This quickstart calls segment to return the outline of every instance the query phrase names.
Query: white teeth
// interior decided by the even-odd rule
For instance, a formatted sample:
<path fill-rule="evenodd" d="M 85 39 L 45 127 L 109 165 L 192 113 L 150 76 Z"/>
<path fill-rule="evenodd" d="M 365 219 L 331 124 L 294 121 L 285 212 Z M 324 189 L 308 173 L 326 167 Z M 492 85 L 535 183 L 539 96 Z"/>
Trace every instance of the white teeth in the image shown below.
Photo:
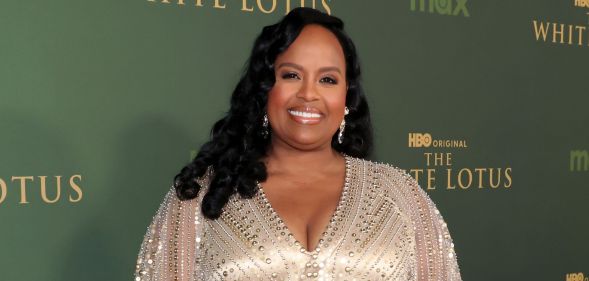
<path fill-rule="evenodd" d="M 321 116 L 321 115 L 317 113 L 305 112 L 300 111 L 288 110 L 288 112 L 292 115 L 307 118 L 320 118 Z"/>

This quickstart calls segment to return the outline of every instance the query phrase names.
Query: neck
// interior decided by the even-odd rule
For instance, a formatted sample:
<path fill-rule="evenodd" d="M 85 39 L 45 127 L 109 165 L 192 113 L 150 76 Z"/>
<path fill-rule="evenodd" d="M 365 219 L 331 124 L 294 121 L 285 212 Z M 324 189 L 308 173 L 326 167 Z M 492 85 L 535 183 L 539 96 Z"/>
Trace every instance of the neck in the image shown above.
<path fill-rule="evenodd" d="M 273 141 L 266 157 L 264 161 L 266 165 L 269 174 L 275 173 L 302 174 L 308 174 L 314 172 L 319 172 L 327 170 L 337 169 L 341 166 L 341 162 L 344 161 L 343 156 L 338 152 L 332 148 L 330 144 L 320 148 L 311 150 L 301 150 L 280 142 Z"/>

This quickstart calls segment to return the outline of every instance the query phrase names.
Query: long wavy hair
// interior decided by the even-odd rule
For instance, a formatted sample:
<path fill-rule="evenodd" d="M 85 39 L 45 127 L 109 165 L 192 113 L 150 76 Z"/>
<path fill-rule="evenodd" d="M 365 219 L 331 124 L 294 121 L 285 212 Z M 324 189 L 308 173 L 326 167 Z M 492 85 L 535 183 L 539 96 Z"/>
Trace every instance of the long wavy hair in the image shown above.
<path fill-rule="evenodd" d="M 268 151 L 272 134 L 263 136 L 263 117 L 266 111 L 267 95 L 275 83 L 274 63 L 278 55 L 285 51 L 295 40 L 305 26 L 311 24 L 318 24 L 328 29 L 337 37 L 345 55 L 348 88 L 346 96 L 346 105 L 349 109 L 349 114 L 345 116 L 346 122 L 343 141 L 340 145 L 337 140 L 338 131 L 332 138 L 331 145 L 336 151 L 358 158 L 368 158 L 372 148 L 372 129 L 368 105 L 360 83 L 361 72 L 355 46 L 344 30 L 344 24 L 340 19 L 310 8 L 295 8 L 276 24 L 265 26 L 256 39 L 244 72 L 233 92 L 228 113 L 214 124 L 209 141 L 202 145 L 196 157 L 175 176 L 174 185 L 177 196 L 181 200 L 195 199 L 201 187 L 195 179 L 203 176 L 210 166 L 213 171 L 208 188 L 201 205 L 204 216 L 210 219 L 217 219 L 221 214 L 223 208 L 233 194 L 237 193 L 244 198 L 252 198 L 257 192 L 257 182 L 263 182 L 267 179 L 266 165 L 261 161 Z"/>

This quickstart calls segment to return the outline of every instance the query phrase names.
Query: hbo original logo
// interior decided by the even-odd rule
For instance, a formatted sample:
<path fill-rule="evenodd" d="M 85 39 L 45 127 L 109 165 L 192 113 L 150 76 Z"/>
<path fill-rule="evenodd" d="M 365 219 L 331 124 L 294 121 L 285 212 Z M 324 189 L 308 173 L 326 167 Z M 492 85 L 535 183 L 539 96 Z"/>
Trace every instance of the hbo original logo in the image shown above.
<path fill-rule="evenodd" d="M 589 8 L 589 0 L 575 0 L 575 6 L 580 7 L 584 7 Z"/>
<path fill-rule="evenodd" d="M 584 274 L 581 272 L 577 273 L 572 273 L 566 274 L 566 281 L 585 281 L 589 280 L 589 278 L 585 278 Z"/>
<path fill-rule="evenodd" d="M 430 147 L 432 144 L 432 138 L 431 134 L 427 133 L 424 134 L 420 133 L 409 133 L 408 143 L 409 147 Z"/>

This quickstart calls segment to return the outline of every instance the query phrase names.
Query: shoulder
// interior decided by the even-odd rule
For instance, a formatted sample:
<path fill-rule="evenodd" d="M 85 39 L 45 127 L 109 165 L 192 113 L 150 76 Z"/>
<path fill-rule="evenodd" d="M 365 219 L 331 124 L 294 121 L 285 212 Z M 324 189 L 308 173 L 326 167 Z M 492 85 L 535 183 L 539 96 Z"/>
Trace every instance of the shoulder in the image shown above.
<path fill-rule="evenodd" d="M 412 222 L 415 241 L 415 251 L 418 258 L 418 280 L 461 280 L 453 242 L 446 222 L 432 199 L 420 186 L 418 182 L 405 170 L 390 164 L 355 158 L 350 158 L 355 165 L 359 177 L 369 182 L 368 186 L 379 196 L 387 197 Z"/>
<path fill-rule="evenodd" d="M 373 171 L 383 173 L 388 176 L 407 178 L 412 178 L 406 171 L 398 167 L 388 163 L 383 162 L 379 162 L 371 160 L 349 156 L 345 156 L 353 165 L 362 166 Z"/>
<path fill-rule="evenodd" d="M 176 261 L 192 260 L 195 256 L 195 250 L 198 243 L 194 238 L 198 238 L 201 232 L 203 219 L 199 208 L 201 196 L 192 200 L 180 200 L 176 193 L 175 187 L 171 186 L 168 190 L 145 233 L 138 255 L 135 272 L 135 280 L 175 280 L 184 269 L 189 270 L 191 266 L 183 266 Z M 169 263 L 172 259 L 175 263 Z M 190 271 L 185 271 L 185 275 Z"/>
<path fill-rule="evenodd" d="M 359 164 L 362 176 L 374 182 L 370 183 L 378 189 L 378 193 L 391 198 L 403 210 L 413 214 L 414 219 L 421 218 L 425 216 L 435 218 L 439 221 L 443 219 L 435 203 L 426 192 L 422 189 L 417 181 L 405 170 L 391 164 L 362 159 L 354 158 L 354 161 Z"/>
<path fill-rule="evenodd" d="M 419 216 L 416 211 L 424 211 L 423 207 L 437 209 L 429 197 L 419 186 L 416 180 L 412 177 L 404 170 L 396 166 L 386 163 L 357 158 L 350 158 L 352 177 L 362 185 L 363 194 L 373 197 L 383 197 L 392 203 L 400 212 L 408 217 L 415 226 L 415 221 Z"/>
<path fill-rule="evenodd" d="M 377 186 L 382 188 L 381 192 L 388 192 L 393 191 L 393 189 L 405 192 L 410 191 L 417 192 L 419 185 L 417 182 L 407 171 L 389 163 L 379 162 L 359 158 L 349 157 L 350 161 L 357 171 L 355 171 L 365 177 L 369 176 L 374 179 L 378 179 Z"/>

